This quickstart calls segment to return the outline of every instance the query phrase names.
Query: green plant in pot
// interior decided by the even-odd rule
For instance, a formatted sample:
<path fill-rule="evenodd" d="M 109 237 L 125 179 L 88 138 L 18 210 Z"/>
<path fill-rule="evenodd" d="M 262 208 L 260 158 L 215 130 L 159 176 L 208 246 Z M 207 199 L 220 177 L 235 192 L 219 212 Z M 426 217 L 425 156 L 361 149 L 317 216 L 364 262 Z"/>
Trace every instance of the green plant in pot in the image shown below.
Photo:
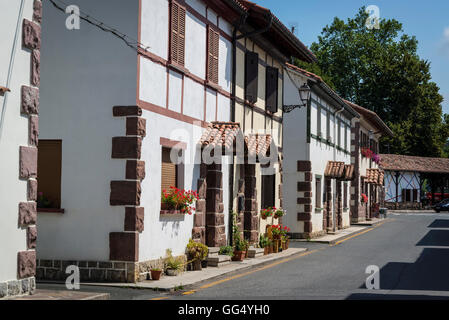
<path fill-rule="evenodd" d="M 189 262 L 191 262 L 193 266 L 193 270 L 196 271 L 202 270 L 202 261 L 207 259 L 208 253 L 208 248 L 205 244 L 194 242 L 191 238 L 187 246 L 187 254 L 189 258 Z"/>
<path fill-rule="evenodd" d="M 171 249 L 167 249 L 166 254 L 167 256 L 164 261 L 165 265 L 166 274 L 169 276 L 177 276 L 184 268 L 184 262 L 182 258 L 180 257 L 173 257 Z"/>
<path fill-rule="evenodd" d="M 232 246 L 222 246 L 219 251 L 219 255 L 226 255 L 232 257 L 234 254 L 234 250 Z"/>
<path fill-rule="evenodd" d="M 161 280 L 160 279 L 162 273 L 162 269 L 158 268 L 152 268 L 150 271 L 151 275 L 151 279 L 155 281 Z"/>
<path fill-rule="evenodd" d="M 248 243 L 246 240 L 242 240 L 239 236 L 239 238 L 235 239 L 234 244 L 234 254 L 232 260 L 235 261 L 243 261 L 246 255 L 246 252 L 248 248 Z"/>
<path fill-rule="evenodd" d="M 264 255 L 270 254 L 269 253 L 269 247 L 271 244 L 271 240 L 267 237 L 269 236 L 264 235 L 260 235 L 260 239 L 259 244 L 260 248 L 263 248 L 264 250 Z"/>

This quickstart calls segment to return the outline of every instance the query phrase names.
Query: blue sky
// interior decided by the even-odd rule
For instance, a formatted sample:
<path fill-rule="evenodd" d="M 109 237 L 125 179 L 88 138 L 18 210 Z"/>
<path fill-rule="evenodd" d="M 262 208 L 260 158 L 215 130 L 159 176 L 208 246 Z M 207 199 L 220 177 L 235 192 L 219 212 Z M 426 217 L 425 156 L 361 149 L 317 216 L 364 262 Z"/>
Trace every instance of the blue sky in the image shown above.
<path fill-rule="evenodd" d="M 360 7 L 374 5 L 379 6 L 381 18 L 393 18 L 401 22 L 405 33 L 416 36 L 419 42 L 419 56 L 431 62 L 431 69 L 433 81 L 440 87 L 440 92 L 445 98 L 443 109 L 445 113 L 449 113 L 449 0 L 418 1 L 414 0 L 386 0 L 372 1 L 350 0 L 339 1 L 331 0 L 312 1 L 298 0 L 252 0 L 263 6 L 269 8 L 286 26 L 296 25 L 298 29 L 297 35 L 307 46 L 316 41 L 324 26 L 331 24 L 335 16 L 345 20 L 356 15 Z"/>

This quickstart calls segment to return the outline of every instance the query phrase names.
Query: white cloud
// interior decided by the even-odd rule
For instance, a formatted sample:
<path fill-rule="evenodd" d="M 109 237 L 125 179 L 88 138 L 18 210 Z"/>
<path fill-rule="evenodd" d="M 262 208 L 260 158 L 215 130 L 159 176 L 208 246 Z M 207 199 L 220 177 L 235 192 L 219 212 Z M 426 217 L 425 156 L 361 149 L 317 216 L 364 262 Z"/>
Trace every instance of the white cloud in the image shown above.
<path fill-rule="evenodd" d="M 443 38 L 441 42 L 441 50 L 443 53 L 445 55 L 449 57 L 449 27 L 446 27 L 443 32 Z"/>

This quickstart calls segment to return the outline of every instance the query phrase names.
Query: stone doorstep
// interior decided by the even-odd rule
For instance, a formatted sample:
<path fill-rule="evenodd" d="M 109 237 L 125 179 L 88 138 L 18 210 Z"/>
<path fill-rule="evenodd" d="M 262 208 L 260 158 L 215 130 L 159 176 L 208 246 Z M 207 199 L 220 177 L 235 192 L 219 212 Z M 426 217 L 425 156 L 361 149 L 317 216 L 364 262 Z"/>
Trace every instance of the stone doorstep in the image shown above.
<path fill-rule="evenodd" d="M 264 255 L 264 249 L 262 248 L 250 248 L 248 251 L 248 258 L 252 258 L 251 259 L 259 257 Z"/>
<path fill-rule="evenodd" d="M 356 223 L 351 223 L 351 226 L 374 226 L 382 222 L 387 220 L 388 218 L 383 219 L 379 219 L 375 218 L 375 219 L 364 221 L 363 221 Z"/>
<path fill-rule="evenodd" d="M 252 259 L 246 259 L 242 262 L 231 262 L 221 268 L 215 268 L 211 267 L 205 268 L 201 271 L 190 271 L 182 273 L 180 276 L 174 277 L 167 277 L 163 276 L 160 281 L 145 281 L 137 283 L 82 283 L 82 285 L 111 287 L 130 288 L 145 289 L 159 291 L 173 291 L 177 288 L 181 287 L 185 290 L 201 284 L 207 282 L 230 275 L 237 274 L 281 260 L 301 254 L 309 249 L 303 248 L 289 248 L 289 249 L 280 253 L 263 256 Z"/>
<path fill-rule="evenodd" d="M 32 295 L 17 297 L 8 299 L 11 300 L 109 300 L 111 296 L 107 293 L 103 293 L 83 292 L 76 291 L 54 290 L 41 290 L 39 289 Z"/>
<path fill-rule="evenodd" d="M 209 247 L 208 250 L 209 248 L 208 254 L 209 256 L 212 255 L 218 254 L 220 250 L 220 247 Z"/>
<path fill-rule="evenodd" d="M 221 267 L 230 263 L 231 261 L 231 257 L 226 255 L 222 255 L 214 254 L 208 257 L 207 260 L 208 267 Z"/>

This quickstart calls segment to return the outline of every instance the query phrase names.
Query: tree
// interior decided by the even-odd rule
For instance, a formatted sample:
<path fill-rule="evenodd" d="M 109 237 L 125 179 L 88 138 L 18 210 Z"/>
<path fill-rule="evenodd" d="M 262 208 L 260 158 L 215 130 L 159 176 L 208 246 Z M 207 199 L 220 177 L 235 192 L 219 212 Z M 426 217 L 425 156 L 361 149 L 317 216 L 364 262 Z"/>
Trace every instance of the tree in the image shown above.
<path fill-rule="evenodd" d="M 336 17 L 332 24 L 324 28 L 316 43 L 312 44 L 311 49 L 318 58 L 318 66 L 298 64 L 310 71 L 318 74 L 333 87 L 340 96 L 377 113 L 395 133 L 395 138 L 382 138 L 380 146 L 382 152 L 400 153 L 400 154 L 438 157 L 444 155 L 444 147 L 449 137 L 449 115 L 443 115 L 442 108 L 443 99 L 436 84 L 431 81 L 430 62 L 420 59 L 417 53 L 418 40 L 403 33 L 402 24 L 395 20 L 380 20 L 380 29 L 367 29 L 366 24 L 368 16 L 363 6 L 354 18 L 350 18 L 346 22 Z"/>

